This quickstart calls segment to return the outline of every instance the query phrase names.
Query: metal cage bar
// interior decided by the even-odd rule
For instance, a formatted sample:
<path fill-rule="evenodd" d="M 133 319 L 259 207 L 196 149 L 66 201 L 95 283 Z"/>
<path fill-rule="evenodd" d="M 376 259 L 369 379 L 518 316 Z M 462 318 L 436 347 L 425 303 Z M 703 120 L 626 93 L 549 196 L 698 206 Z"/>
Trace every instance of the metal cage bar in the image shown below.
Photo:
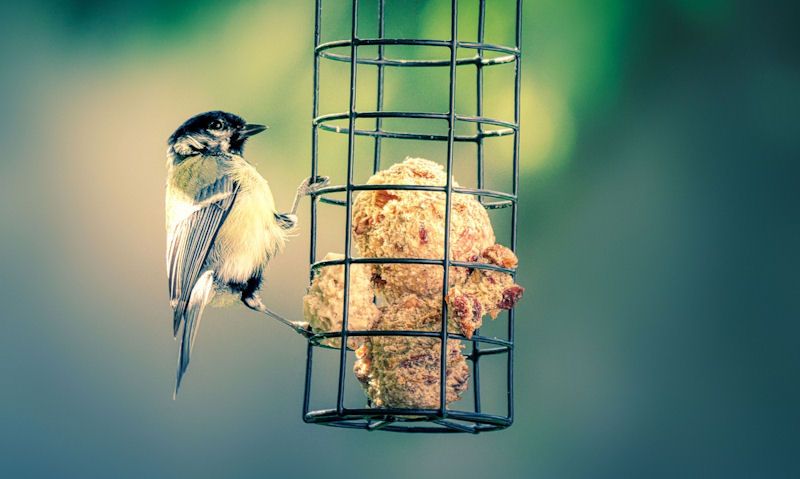
<path fill-rule="evenodd" d="M 373 174 L 377 173 L 380 168 L 381 149 L 382 117 L 376 115 L 375 122 L 375 138 L 373 164 Z M 385 65 L 377 62 L 377 81 L 376 104 L 376 111 L 383 111 L 384 93 L 384 69 Z M 385 31 L 385 0 L 379 0 L 378 9 L 378 38 L 383 39 Z M 378 56 L 376 60 L 381 63 L 384 60 L 384 51 L 385 45 L 381 44 L 378 47 Z"/>
<path fill-rule="evenodd" d="M 343 311 L 341 333 L 341 340 L 343 345 L 340 349 L 340 355 L 337 400 L 337 414 L 344 415 L 344 392 L 345 370 L 347 354 L 348 322 L 350 272 L 352 233 L 351 229 L 352 213 L 353 168 L 355 153 L 355 135 L 357 71 L 357 62 L 350 62 L 349 128 L 348 139 L 346 204 L 345 233 L 345 245 Z M 351 58 L 357 58 L 358 41 L 356 41 L 358 30 L 358 12 L 359 0 L 352 0 L 351 27 Z"/>
<path fill-rule="evenodd" d="M 448 124 L 447 146 L 445 199 L 444 246 L 442 297 L 441 327 L 440 382 L 440 418 L 445 419 L 448 413 L 446 403 L 447 383 L 448 307 L 446 299 L 449 289 L 450 250 L 451 230 L 450 226 L 451 222 L 453 188 L 452 181 L 456 114 L 455 110 L 456 96 L 456 68 L 458 36 L 458 0 L 451 0 L 451 38 L 450 51 L 451 55 L 449 67 L 449 91 Z"/>
<path fill-rule="evenodd" d="M 359 258 L 352 255 L 352 201 L 354 192 L 382 189 L 387 190 L 437 191 L 445 194 L 444 252 L 450 251 L 450 225 L 453 194 L 472 194 L 488 209 L 511 208 L 511 249 L 516 250 L 516 239 L 519 175 L 520 68 L 521 0 L 517 0 L 514 15 L 514 46 L 486 43 L 485 25 L 487 4 L 486 0 L 474 0 L 478 10 L 477 41 L 463 41 L 458 38 L 459 0 L 450 0 L 450 38 L 446 40 L 386 38 L 386 0 L 377 0 L 377 38 L 359 38 L 359 0 L 352 0 L 350 39 L 322 42 L 323 0 L 315 0 L 311 165 L 311 176 L 319 176 L 319 131 L 347 135 L 347 178 L 345 184 L 326 186 L 312 195 L 309 262 L 311 279 L 320 268 L 344 265 L 343 322 L 341 330 L 311 334 L 308 339 L 303 414 L 304 422 L 347 428 L 404 432 L 462 432 L 477 433 L 507 428 L 513 421 L 513 383 L 514 309 L 508 312 L 507 339 L 486 337 L 477 330 L 470 339 L 447 331 L 447 301 L 450 267 L 460 267 L 493 270 L 515 275 L 516 270 L 472 261 L 455 261 L 446 253 L 442 259 L 418 258 Z M 440 370 L 439 407 L 434 409 L 385 408 L 345 408 L 345 385 L 348 348 L 348 338 L 372 336 L 438 337 L 440 343 Z M 437 331 L 397 330 L 348 330 L 350 272 L 352 264 L 419 264 L 441 266 L 443 270 L 441 328 Z M 373 138 L 372 174 L 381 170 L 382 142 L 392 140 L 420 140 L 446 143 L 446 184 L 442 186 L 416 185 L 374 185 L 354 183 L 356 143 L 358 137 Z M 444 112 L 384 111 L 386 68 L 423 68 L 448 67 L 448 110 Z M 470 352 L 464 356 L 472 365 L 473 411 L 450 409 L 446 405 L 447 382 L 447 353 L 449 341 L 461 341 L 471 344 Z M 485 86 L 483 69 L 513 62 L 514 74 L 514 121 L 506 121 L 485 116 L 483 95 Z M 345 207 L 345 231 L 344 260 L 316 260 L 318 206 L 319 202 Z M 313 355 L 317 347 L 338 350 L 338 375 L 335 407 L 311 411 Z M 320 114 L 320 64 L 324 60 L 349 63 L 349 102 L 348 111 Z M 506 354 L 506 415 L 488 414 L 482 410 L 480 358 Z M 513 135 L 511 193 L 487 189 L 485 183 L 485 140 Z M 475 143 L 476 188 L 455 187 L 452 180 L 455 143 Z M 457 114 L 457 69 L 475 65 L 476 112 L 474 116 Z M 373 66 L 378 71 L 375 111 L 357 111 L 358 65 Z M 382 122 L 388 118 L 446 121 L 447 134 L 387 130 Z M 448 58 L 429 60 L 406 59 L 387 56 L 385 47 L 394 45 L 443 48 L 448 50 Z M 459 122 L 474 123 L 476 133 L 467 135 L 455 133 Z M 359 57 L 359 46 L 377 46 L 377 56 L 366 58 Z M 357 129 L 357 119 L 374 119 L 374 130 Z M 475 56 L 459 59 L 459 49 L 475 50 Z M 333 338 L 340 339 L 338 348 L 323 341 Z M 343 192 L 344 200 L 330 197 Z M 348 54 L 336 53 L 336 49 L 348 49 Z M 335 124 L 346 120 L 346 126 Z"/>
<path fill-rule="evenodd" d="M 314 38 L 315 51 L 313 61 L 313 70 L 312 117 L 317 118 L 319 111 L 319 66 L 320 58 L 316 48 L 321 38 L 322 0 L 315 0 Z M 310 341 L 307 348 L 307 362 L 304 389 L 303 411 L 304 415 L 309 409 L 312 383 L 311 379 L 314 348 Z M 310 207 L 310 243 L 309 264 L 316 263 L 317 206 L 317 201 L 312 197 Z M 311 159 L 311 177 L 315 179 L 318 175 L 318 128 L 312 124 Z M 313 270 L 308 275 L 313 276 Z"/>
<path fill-rule="evenodd" d="M 509 420 L 513 421 L 514 413 L 513 394 L 514 386 L 513 375 L 514 353 L 512 348 L 507 355 L 507 402 Z M 517 130 L 513 139 L 512 167 L 513 171 L 512 182 L 512 193 L 516 199 L 518 195 L 519 179 L 519 156 L 520 144 L 519 131 Z M 514 123 L 519 125 L 520 118 L 521 63 L 519 57 L 514 64 L 515 75 L 514 96 Z M 522 9 L 522 0 L 517 0 L 516 5 L 515 32 L 515 45 L 517 50 L 521 49 Z M 510 248 L 516 253 L 518 205 L 515 201 L 511 206 L 512 210 L 511 227 L 511 241 Z M 508 314 L 508 337 L 513 339 L 514 329 L 515 311 L 512 307 Z M 516 278 L 516 271 L 511 275 Z"/>
<path fill-rule="evenodd" d="M 480 345 L 478 341 L 472 341 L 472 357 L 473 371 L 472 375 L 473 383 L 473 400 L 476 413 L 481 413 L 480 376 Z M 484 164 L 483 124 L 479 122 L 476 126 L 477 130 L 476 153 L 477 157 L 476 166 L 476 181 L 478 190 L 482 190 L 484 186 L 485 175 Z M 476 69 L 476 117 L 483 117 L 483 64 L 479 61 L 475 63 Z M 479 0 L 477 43 L 483 43 L 485 35 L 485 17 L 486 5 L 485 0 Z M 477 52 L 478 59 L 482 60 L 483 54 L 483 49 L 478 49 Z M 483 197 L 478 197 L 479 201 L 484 204 Z M 479 328 L 474 334 L 480 334 Z"/>

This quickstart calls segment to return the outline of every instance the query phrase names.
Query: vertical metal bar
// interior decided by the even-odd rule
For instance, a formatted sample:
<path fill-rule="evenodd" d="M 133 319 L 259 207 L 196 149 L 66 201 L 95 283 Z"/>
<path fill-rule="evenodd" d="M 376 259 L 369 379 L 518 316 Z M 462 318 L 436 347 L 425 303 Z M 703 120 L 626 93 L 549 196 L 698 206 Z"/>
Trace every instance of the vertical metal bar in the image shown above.
<path fill-rule="evenodd" d="M 517 230 L 518 191 L 519 179 L 520 118 L 521 52 L 517 57 L 515 63 L 514 114 L 514 123 L 518 126 L 514 134 L 513 159 L 512 193 L 516 199 L 512 203 L 511 234 L 510 249 L 516 252 Z M 513 421 L 514 406 L 513 401 L 513 376 L 514 354 L 513 346 L 514 340 L 514 308 L 508 312 L 508 339 L 512 345 L 508 352 L 507 374 L 508 408 L 508 414 L 509 420 Z M 515 34 L 515 45 L 517 49 L 521 50 L 521 34 L 522 0 L 517 0 L 516 5 Z"/>
<path fill-rule="evenodd" d="M 480 347 L 477 341 L 472 341 L 473 373 L 473 390 L 475 412 L 480 414 L 481 410 L 480 383 L 480 366 L 479 362 L 480 358 Z M 476 65 L 476 115 L 481 118 L 483 114 L 483 49 L 477 49 L 478 62 Z M 481 123 L 477 123 L 477 188 L 481 190 L 484 186 L 484 147 L 483 128 Z M 478 33 L 477 40 L 479 44 L 484 42 L 485 36 L 485 13 L 486 7 L 485 0 L 479 0 L 478 25 Z M 483 197 L 478 197 L 478 200 L 483 204 Z M 474 334 L 480 334 L 478 329 Z"/>
<path fill-rule="evenodd" d="M 448 124 L 446 183 L 446 200 L 443 263 L 442 308 L 441 343 L 440 372 L 440 417 L 447 418 L 446 398 L 447 386 L 447 335 L 448 331 L 447 324 L 448 315 L 446 298 L 449 289 L 450 245 L 450 234 L 452 190 L 453 161 L 456 114 L 455 110 L 456 90 L 456 80 L 458 33 L 457 23 L 458 17 L 458 0 L 451 0 L 451 41 L 449 47 L 451 51 L 449 70 L 450 75 L 449 84 L 449 101 Z"/>
<path fill-rule="evenodd" d="M 312 102 L 312 116 L 311 175 L 312 179 L 318 175 L 318 130 L 313 120 L 318 116 L 319 103 L 318 99 L 319 83 L 319 56 L 315 48 L 320 44 L 321 32 L 321 22 L 322 0 L 315 0 L 315 9 L 314 44 Z M 310 243 L 309 264 L 315 263 L 317 216 L 317 205 L 316 198 L 312 196 L 310 200 Z M 303 411 L 304 420 L 309 408 L 311 381 L 313 366 L 313 347 L 310 340 L 308 344 Z M 309 270 L 309 275 L 313 277 L 313 272 Z"/>
<path fill-rule="evenodd" d="M 482 60 L 483 60 L 483 49 L 477 49 L 478 62 L 476 65 L 476 93 L 477 97 L 476 106 L 476 114 L 479 118 L 483 115 L 483 82 L 484 76 Z M 484 156 L 483 127 L 481 123 L 477 123 L 477 188 L 481 190 L 484 186 L 484 166 L 483 162 Z M 486 7 L 485 0 L 479 0 L 478 31 L 478 36 L 477 40 L 479 44 L 484 42 L 485 36 L 485 13 Z M 479 201 L 483 204 L 483 197 L 478 197 Z"/>
<path fill-rule="evenodd" d="M 384 65 L 379 63 L 377 66 L 377 100 L 376 111 L 382 111 L 384 98 Z M 384 18 L 385 0 L 379 0 L 378 9 L 378 38 L 383 40 L 385 32 L 385 22 Z M 381 142 L 382 138 L 379 136 L 375 136 L 373 168 L 373 174 L 377 172 L 380 168 L 381 148 Z M 383 61 L 384 55 L 384 44 L 378 45 L 378 59 Z M 381 132 L 382 122 L 382 118 L 378 117 L 376 119 L 375 128 L 377 132 Z"/>
<path fill-rule="evenodd" d="M 311 383 L 313 367 L 313 354 L 314 346 L 311 341 L 308 341 L 307 348 L 307 359 L 305 380 L 305 384 L 303 406 L 303 416 L 304 422 L 309 410 L 311 391 Z"/>
<path fill-rule="evenodd" d="M 343 307 L 338 384 L 337 403 L 337 413 L 341 416 L 344 412 L 344 388 L 347 351 L 347 339 L 351 259 L 351 242 L 352 238 L 351 229 L 353 173 L 355 141 L 356 99 L 357 58 L 358 0 L 352 0 L 350 63 L 350 84 L 348 148 L 346 198 L 346 220 L 344 274 L 344 288 Z"/>
<path fill-rule="evenodd" d="M 314 40 L 313 81 L 312 106 L 312 130 L 311 153 L 312 160 L 311 165 L 311 175 L 312 181 L 318 174 L 318 129 L 315 120 L 319 114 L 319 71 L 320 57 L 316 49 L 320 45 L 321 31 L 322 0 L 316 0 L 315 17 Z M 310 196 L 310 247 L 309 264 L 316 263 L 316 240 L 317 218 L 317 204 L 316 197 Z M 314 273 L 310 270 L 310 277 Z"/>

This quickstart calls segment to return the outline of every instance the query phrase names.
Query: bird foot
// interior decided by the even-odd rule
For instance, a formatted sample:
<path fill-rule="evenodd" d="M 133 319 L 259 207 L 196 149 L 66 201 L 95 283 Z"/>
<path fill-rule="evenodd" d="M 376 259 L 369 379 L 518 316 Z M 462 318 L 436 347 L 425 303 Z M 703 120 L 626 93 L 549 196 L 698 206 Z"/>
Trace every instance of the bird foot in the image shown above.
<path fill-rule="evenodd" d="M 304 180 L 300 185 L 297 190 L 298 196 L 306 196 L 314 194 L 319 190 L 323 188 L 329 184 L 330 178 L 326 176 L 317 176 L 315 177 L 309 177 Z"/>
<path fill-rule="evenodd" d="M 294 328 L 297 333 L 305 337 L 309 337 L 314 334 L 312 330 L 309 322 L 305 321 L 296 321 L 292 323 Z"/>
<path fill-rule="evenodd" d="M 294 222 L 296 225 L 296 213 L 301 198 L 305 196 L 316 194 L 321 189 L 328 185 L 330 178 L 325 176 L 317 176 L 315 177 L 310 177 L 306 179 L 298 186 L 291 209 L 288 213 L 284 213 L 283 216 L 288 217 L 294 217 L 295 221 Z"/>

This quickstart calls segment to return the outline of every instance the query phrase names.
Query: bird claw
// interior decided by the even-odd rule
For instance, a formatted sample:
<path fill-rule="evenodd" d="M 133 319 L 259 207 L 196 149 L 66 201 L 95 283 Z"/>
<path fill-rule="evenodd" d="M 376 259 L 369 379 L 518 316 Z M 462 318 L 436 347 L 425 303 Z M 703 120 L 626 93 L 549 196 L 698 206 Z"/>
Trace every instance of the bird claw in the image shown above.
<path fill-rule="evenodd" d="M 315 194 L 319 190 L 323 188 L 329 184 L 330 178 L 326 176 L 318 176 L 314 177 L 309 177 L 302 182 L 298 188 L 298 195 L 305 196 Z"/>
<path fill-rule="evenodd" d="M 314 334 L 309 323 L 305 321 L 296 321 L 292 322 L 292 326 L 295 331 L 302 336 L 306 337 L 306 338 L 310 337 Z"/>
<path fill-rule="evenodd" d="M 310 177 L 304 180 L 298 187 L 290 212 L 282 215 L 285 217 L 295 216 L 301 197 L 316 194 L 321 189 L 328 185 L 330 178 L 325 176 L 317 176 L 315 177 Z"/>

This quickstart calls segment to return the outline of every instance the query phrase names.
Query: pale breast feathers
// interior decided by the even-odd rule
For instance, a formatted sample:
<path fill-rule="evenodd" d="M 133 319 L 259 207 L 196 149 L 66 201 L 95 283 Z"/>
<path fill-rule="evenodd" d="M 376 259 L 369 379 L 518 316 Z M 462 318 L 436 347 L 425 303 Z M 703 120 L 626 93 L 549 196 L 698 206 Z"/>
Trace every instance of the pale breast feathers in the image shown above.
<path fill-rule="evenodd" d="M 264 268 L 271 257 L 282 250 L 286 241 L 286 233 L 280 228 L 275 219 L 275 204 L 267 182 L 250 164 L 237 165 L 231 174 L 240 186 L 235 206 L 227 218 L 219 233 L 215 247 L 215 254 L 221 258 L 218 269 L 221 276 L 237 281 L 245 281 L 255 272 Z"/>

